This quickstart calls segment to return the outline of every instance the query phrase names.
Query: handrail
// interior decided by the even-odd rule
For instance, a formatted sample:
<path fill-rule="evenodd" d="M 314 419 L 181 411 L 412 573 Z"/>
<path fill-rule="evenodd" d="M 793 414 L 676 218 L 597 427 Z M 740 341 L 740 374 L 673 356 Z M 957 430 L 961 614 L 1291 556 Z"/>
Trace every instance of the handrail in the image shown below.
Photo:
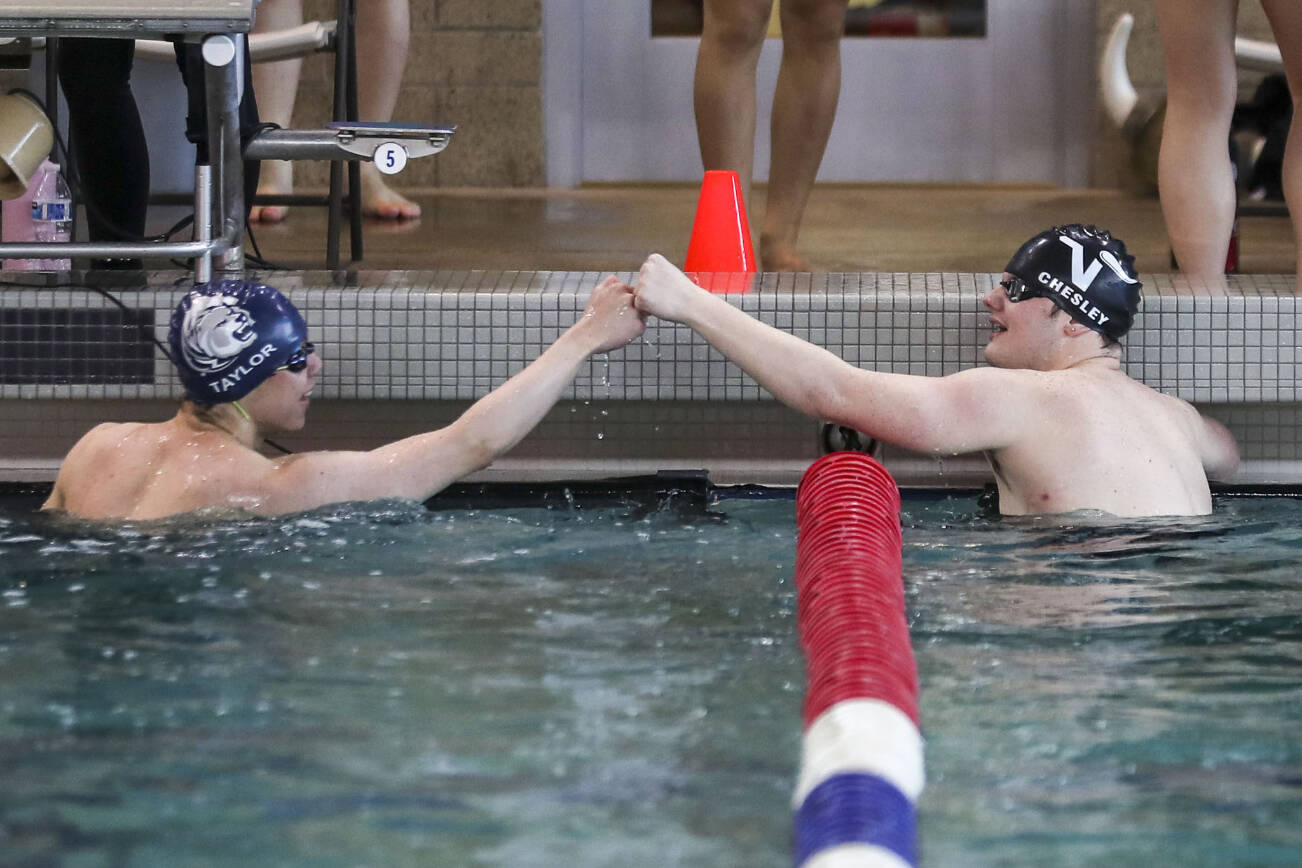
<path fill-rule="evenodd" d="M 294 27 L 266 33 L 252 32 L 248 38 L 250 56 L 253 63 L 270 62 L 303 56 L 328 49 L 335 37 L 336 21 L 311 21 Z M 137 59 L 165 62 L 172 62 L 174 58 L 174 46 L 170 41 L 150 39 L 137 39 L 135 49 Z"/>

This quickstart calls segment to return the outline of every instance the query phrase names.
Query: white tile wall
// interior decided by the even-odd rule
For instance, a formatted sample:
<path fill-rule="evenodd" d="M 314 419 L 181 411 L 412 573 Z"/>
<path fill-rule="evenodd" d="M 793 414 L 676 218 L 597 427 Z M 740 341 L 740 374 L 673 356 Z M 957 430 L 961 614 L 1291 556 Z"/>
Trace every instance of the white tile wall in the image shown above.
<path fill-rule="evenodd" d="M 275 273 L 264 276 L 300 306 L 326 365 L 318 394 L 328 402 L 389 400 L 456 406 L 484 395 L 541 353 L 581 312 L 591 289 L 604 275 L 595 273 L 448 271 L 444 272 Z M 1126 344 L 1126 369 L 1153 387 L 1209 407 L 1233 428 L 1248 458 L 1287 460 L 1298 456 L 1298 303 L 1291 276 L 1240 276 L 1215 285 L 1189 283 L 1168 274 L 1148 277 L 1144 305 Z M 553 417 L 529 442 L 562 455 L 567 436 L 582 444 L 581 454 L 630 448 L 656 454 L 671 442 L 679 450 L 717 440 L 733 448 L 768 436 L 782 449 L 812 450 L 808 423 L 785 410 L 773 419 L 770 395 L 685 328 L 652 320 L 643 339 L 584 366 L 566 396 L 567 402 L 629 403 L 619 417 L 599 420 L 616 437 L 593 437 L 593 422 Z M 763 275 L 750 292 L 726 298 L 757 318 L 824 346 L 852 364 L 888 371 L 938 377 L 979 364 L 989 325 L 979 299 L 994 283 L 991 274 Z M 85 401 L 169 401 L 180 393 L 177 383 L 161 353 L 154 364 L 155 383 L 43 384 L 0 382 L 0 434 L 21 453 L 33 448 L 51 429 L 15 407 L 26 401 L 52 422 L 56 442 L 106 418 L 103 406 Z M 21 309 L 58 307 L 105 308 L 112 302 L 89 290 L 53 287 L 0 290 L 0 309 L 21 318 Z M 127 305 L 155 309 L 155 336 L 164 341 L 172 307 L 185 288 L 176 275 L 156 274 L 141 286 L 111 288 Z M 673 415 L 684 407 L 709 408 L 709 415 L 688 420 Z M 16 326 L 0 319 L 0 348 Z M 367 428 L 366 413 L 349 430 Z"/>

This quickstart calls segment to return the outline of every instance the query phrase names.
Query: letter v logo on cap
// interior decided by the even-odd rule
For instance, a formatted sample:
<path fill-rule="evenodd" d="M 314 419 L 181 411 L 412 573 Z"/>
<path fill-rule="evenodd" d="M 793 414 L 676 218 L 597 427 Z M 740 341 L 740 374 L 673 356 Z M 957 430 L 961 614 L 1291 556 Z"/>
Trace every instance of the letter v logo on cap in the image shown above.
<path fill-rule="evenodd" d="M 1058 235 L 1058 240 L 1072 249 L 1071 276 L 1071 282 L 1080 290 L 1087 291 L 1102 267 L 1102 263 L 1097 259 L 1093 261 L 1088 269 L 1084 268 L 1084 255 L 1083 246 L 1073 239 Z"/>

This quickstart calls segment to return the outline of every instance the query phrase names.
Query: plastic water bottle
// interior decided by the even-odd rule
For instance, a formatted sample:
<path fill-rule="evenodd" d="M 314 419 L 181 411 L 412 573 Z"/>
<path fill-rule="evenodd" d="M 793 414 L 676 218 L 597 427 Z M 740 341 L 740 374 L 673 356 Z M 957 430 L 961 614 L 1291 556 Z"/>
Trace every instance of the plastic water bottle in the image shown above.
<path fill-rule="evenodd" d="M 0 240 L 7 242 L 31 242 L 35 240 L 32 218 L 32 199 L 36 184 L 43 174 L 43 165 L 36 170 L 32 181 L 20 197 L 4 201 L 0 209 Z M 40 268 L 40 260 L 32 259 L 4 259 L 3 268 L 9 270 L 36 270 Z"/>
<path fill-rule="evenodd" d="M 31 209 L 35 242 L 67 242 L 71 240 L 72 226 L 72 210 L 71 193 L 58 164 L 47 161 L 42 167 L 44 171 L 35 185 Z M 70 270 L 71 259 L 40 259 L 40 269 L 49 271 Z"/>

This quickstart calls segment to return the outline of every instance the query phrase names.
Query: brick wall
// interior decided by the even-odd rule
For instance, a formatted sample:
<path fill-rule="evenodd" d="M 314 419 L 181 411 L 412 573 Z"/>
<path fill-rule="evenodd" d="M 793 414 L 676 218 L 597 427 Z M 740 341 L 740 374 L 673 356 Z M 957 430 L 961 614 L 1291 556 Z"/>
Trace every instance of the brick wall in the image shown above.
<path fill-rule="evenodd" d="M 459 129 L 446 151 L 436 157 L 412 161 L 396 183 L 401 187 L 504 186 L 536 186 L 544 183 L 541 62 L 541 0 L 409 0 L 411 21 L 410 48 L 403 87 L 393 116 L 396 121 L 457 124 Z M 329 119 L 332 95 L 333 56 L 323 55 L 306 59 L 293 122 L 295 127 L 320 126 Z M 296 166 L 296 182 L 302 189 L 327 185 L 327 163 L 302 163 Z M 335 0 L 305 0 L 305 18 L 326 20 L 335 18 Z M 359 0 L 359 15 L 366 15 L 367 0 Z"/>

